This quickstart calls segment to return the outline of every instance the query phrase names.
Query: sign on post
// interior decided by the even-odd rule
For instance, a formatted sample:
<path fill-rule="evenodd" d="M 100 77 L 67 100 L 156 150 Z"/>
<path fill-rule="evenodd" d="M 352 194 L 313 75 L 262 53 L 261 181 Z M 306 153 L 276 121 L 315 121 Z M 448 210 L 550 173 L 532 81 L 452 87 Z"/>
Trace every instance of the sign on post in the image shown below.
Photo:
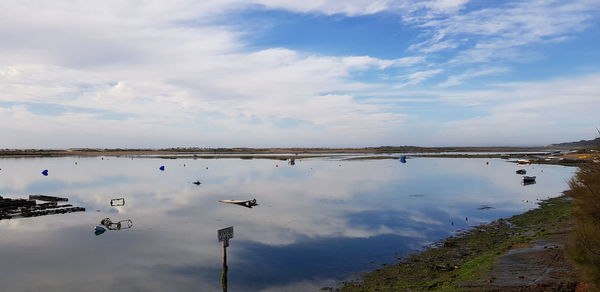
<path fill-rule="evenodd" d="M 220 242 L 224 242 L 222 241 L 228 242 L 229 239 L 233 238 L 233 226 L 218 230 L 218 241 Z"/>

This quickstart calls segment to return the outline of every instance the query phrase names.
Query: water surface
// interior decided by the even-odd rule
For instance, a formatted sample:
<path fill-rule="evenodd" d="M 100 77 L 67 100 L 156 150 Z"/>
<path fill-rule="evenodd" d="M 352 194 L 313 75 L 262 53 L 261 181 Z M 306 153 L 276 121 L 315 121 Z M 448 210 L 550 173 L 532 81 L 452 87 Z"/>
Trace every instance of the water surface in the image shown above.
<path fill-rule="evenodd" d="M 217 240 L 217 230 L 234 225 L 234 236 L 227 250 L 229 268 L 228 277 L 229 291 L 310 291 L 339 282 L 360 272 L 376 268 L 465 228 L 520 213 L 534 207 L 536 199 L 559 196 L 576 168 L 548 165 L 521 166 L 499 159 L 416 158 L 404 164 L 396 160 L 368 160 L 346 161 L 324 158 L 296 160 L 295 166 L 279 160 L 253 159 L 173 159 L 109 157 L 66 158 L 42 158 L 0 159 L 0 196 L 22 199 L 31 194 L 65 196 L 75 206 L 85 207 L 87 212 L 0 221 L 0 278 L 4 291 L 214 291 L 220 290 L 222 246 Z M 113 221 L 131 219 L 134 225 L 131 229 L 94 234 L 93 229 L 106 216 Z M 260 205 L 252 209 L 217 202 L 222 199 L 249 199 L 256 198 Z M 515 170 L 526 167 L 529 175 L 538 176 L 536 184 L 523 186 Z M 110 207 L 110 199 L 125 197 L 125 207 Z M 43 169 L 49 169 L 49 176 L 40 175 Z M 197 180 L 203 183 L 198 186 L 191 183 Z M 479 210 L 484 205 L 493 209 Z"/>

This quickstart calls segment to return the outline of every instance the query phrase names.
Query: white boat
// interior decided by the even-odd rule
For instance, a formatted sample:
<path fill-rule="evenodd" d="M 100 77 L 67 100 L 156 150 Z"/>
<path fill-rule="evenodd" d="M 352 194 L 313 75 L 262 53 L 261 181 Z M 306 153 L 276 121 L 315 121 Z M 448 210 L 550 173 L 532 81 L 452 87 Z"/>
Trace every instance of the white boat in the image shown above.
<path fill-rule="evenodd" d="M 531 161 L 530 160 L 522 159 L 518 159 L 517 162 L 519 164 L 531 164 Z"/>
<path fill-rule="evenodd" d="M 219 202 L 223 203 L 234 204 L 244 206 L 250 208 L 251 208 L 258 205 L 255 198 L 251 200 L 219 200 Z"/>

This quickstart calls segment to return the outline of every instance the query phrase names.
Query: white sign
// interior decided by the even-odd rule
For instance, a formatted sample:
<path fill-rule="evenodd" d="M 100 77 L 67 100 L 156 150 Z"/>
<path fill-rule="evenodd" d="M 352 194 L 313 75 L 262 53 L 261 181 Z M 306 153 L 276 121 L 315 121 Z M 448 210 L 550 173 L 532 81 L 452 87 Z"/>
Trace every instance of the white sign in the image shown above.
<path fill-rule="evenodd" d="M 233 238 L 233 226 L 218 230 L 218 241 L 220 242 L 227 241 L 232 238 Z"/>

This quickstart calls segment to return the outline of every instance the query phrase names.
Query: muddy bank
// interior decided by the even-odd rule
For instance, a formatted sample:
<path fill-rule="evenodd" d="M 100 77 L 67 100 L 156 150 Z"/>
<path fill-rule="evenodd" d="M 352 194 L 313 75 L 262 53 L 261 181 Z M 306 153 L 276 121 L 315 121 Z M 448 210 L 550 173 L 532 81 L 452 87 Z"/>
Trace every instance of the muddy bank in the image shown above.
<path fill-rule="evenodd" d="M 507 219 L 500 219 L 485 225 L 478 226 L 468 231 L 440 242 L 422 252 L 405 257 L 397 264 L 383 266 L 379 269 L 365 274 L 359 279 L 343 283 L 336 291 L 562 291 L 574 291 L 579 282 L 578 277 L 564 255 L 565 234 L 570 230 L 571 199 L 565 196 L 541 201 L 538 208 Z"/>

